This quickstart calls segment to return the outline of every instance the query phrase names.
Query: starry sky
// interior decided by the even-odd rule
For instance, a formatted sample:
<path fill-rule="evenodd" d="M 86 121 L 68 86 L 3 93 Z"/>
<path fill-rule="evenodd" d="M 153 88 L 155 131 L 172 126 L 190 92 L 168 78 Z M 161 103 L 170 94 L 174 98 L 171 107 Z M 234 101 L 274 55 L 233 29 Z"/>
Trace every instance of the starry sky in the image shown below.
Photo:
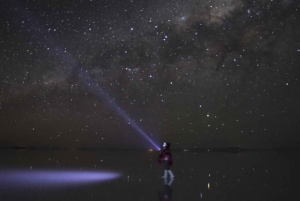
<path fill-rule="evenodd" d="M 44 1 L 32 0 L 0 1 L 0 147 L 34 147 L 101 148 L 152 148 L 150 144 L 130 125 L 130 121 L 137 125 L 154 141 L 160 144 L 164 141 L 170 141 L 173 148 L 216 148 L 220 147 L 273 148 L 283 146 L 294 146 L 300 144 L 299 100 L 300 28 L 300 3 L 294 0 L 263 0 L 259 1 L 237 0 L 117 0 L 71 0 L 67 1 L 55 0 Z M 119 114 L 118 110 L 124 111 L 131 121 Z M 84 72 L 90 79 L 82 79 L 79 72 Z M 90 82 L 94 82 L 94 87 L 90 87 Z"/>

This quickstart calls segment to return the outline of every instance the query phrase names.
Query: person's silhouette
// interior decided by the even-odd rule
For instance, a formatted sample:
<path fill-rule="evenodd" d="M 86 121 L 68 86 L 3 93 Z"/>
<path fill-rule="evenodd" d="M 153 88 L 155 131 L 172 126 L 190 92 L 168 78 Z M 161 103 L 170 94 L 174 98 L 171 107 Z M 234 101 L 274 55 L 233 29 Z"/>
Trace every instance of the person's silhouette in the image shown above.
<path fill-rule="evenodd" d="M 170 148 L 171 144 L 166 142 L 164 142 L 163 145 L 163 149 L 160 154 L 158 158 L 158 160 L 159 164 L 163 163 L 164 167 L 164 176 L 161 178 L 167 178 L 168 172 L 171 178 L 175 177 L 174 176 L 173 172 L 170 169 L 173 163 L 172 156 Z"/>

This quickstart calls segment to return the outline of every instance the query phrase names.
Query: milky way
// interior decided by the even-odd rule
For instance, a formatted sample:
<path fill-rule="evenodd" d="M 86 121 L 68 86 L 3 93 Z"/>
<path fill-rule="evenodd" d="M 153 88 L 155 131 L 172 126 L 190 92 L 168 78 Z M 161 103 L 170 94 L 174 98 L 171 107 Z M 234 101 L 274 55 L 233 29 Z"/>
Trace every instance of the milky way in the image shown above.
<path fill-rule="evenodd" d="M 113 111 L 86 86 L 77 74 L 78 70 L 87 72 L 98 85 L 153 139 L 170 141 L 176 148 L 197 147 L 228 147 L 232 146 L 250 148 L 293 146 L 298 143 L 297 136 L 299 129 L 299 91 L 300 35 L 299 3 L 290 0 L 266 1 L 240 1 L 236 0 L 218 1 L 190 0 L 186 1 L 174 0 L 136 1 L 132 0 L 116 1 L 52 1 L 47 2 L 19 1 L 1 2 L 0 57 L 0 117 L 1 125 L 0 142 L 2 147 L 18 146 L 49 147 L 112 147 L 147 148 L 147 143 L 130 127 L 126 121 Z"/>

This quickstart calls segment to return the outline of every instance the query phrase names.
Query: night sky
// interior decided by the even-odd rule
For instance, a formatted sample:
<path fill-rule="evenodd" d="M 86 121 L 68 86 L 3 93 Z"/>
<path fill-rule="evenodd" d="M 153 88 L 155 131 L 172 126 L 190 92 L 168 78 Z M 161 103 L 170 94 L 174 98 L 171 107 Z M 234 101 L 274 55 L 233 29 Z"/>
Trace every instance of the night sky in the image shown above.
<path fill-rule="evenodd" d="M 47 1 L 29 0 L 0 0 L 0 147 L 15 147 L 116 148 L 154 148 L 131 125 L 135 123 L 157 143 L 161 145 L 163 141 L 169 141 L 173 148 L 207 148 L 230 147 L 255 148 L 274 148 L 284 146 L 295 146 L 300 144 L 299 130 L 300 92 L 300 11 L 299 0 L 263 0 L 259 1 L 237 0 L 107 0 L 51 0 Z M 117 111 L 124 111 L 131 120 L 125 119 Z M 83 73 L 89 78 L 83 79 L 79 73 Z"/>

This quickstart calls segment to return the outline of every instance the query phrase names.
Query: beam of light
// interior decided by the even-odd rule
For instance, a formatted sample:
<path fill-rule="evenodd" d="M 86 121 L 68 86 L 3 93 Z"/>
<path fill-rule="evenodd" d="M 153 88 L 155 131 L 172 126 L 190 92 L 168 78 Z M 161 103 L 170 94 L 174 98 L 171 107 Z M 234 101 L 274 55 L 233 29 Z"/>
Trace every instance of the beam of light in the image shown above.
<path fill-rule="evenodd" d="M 110 107 L 114 111 L 122 117 L 126 121 L 145 139 L 153 146 L 158 150 L 160 150 L 160 147 L 136 124 L 125 112 L 125 111 L 120 108 L 100 87 L 91 77 L 87 72 L 81 70 L 79 71 L 78 63 L 77 59 L 72 56 L 71 54 L 67 53 L 65 49 L 61 48 L 59 44 L 52 38 L 50 34 L 45 27 L 43 27 L 29 11 L 24 9 L 21 4 L 19 4 L 17 0 L 13 1 L 9 1 L 11 8 L 17 8 L 14 10 L 18 10 L 17 17 L 19 16 L 19 20 L 22 20 L 21 16 L 25 16 L 25 19 L 28 19 L 28 22 L 31 22 L 31 27 L 29 27 L 28 31 L 31 37 L 38 39 L 41 44 L 44 44 L 48 51 L 54 55 L 56 59 L 62 61 L 67 65 L 72 66 L 73 70 L 73 77 L 78 75 L 83 82 L 96 94 L 98 98 L 103 99 Z"/>
<path fill-rule="evenodd" d="M 125 111 L 120 108 L 109 96 L 104 90 L 100 88 L 100 87 L 90 76 L 86 71 L 80 70 L 78 73 L 79 77 L 89 88 L 97 97 L 105 101 L 106 104 L 114 111 L 121 116 L 124 120 L 128 122 L 128 124 L 132 126 L 138 133 L 152 145 L 156 150 L 160 150 L 160 148 L 140 127 L 127 115 Z"/>
<path fill-rule="evenodd" d="M 116 172 L 92 171 L 81 171 L 45 170 L 0 170 L 0 188 L 7 187 L 9 188 L 14 187 L 33 187 L 42 186 L 49 187 L 51 186 L 74 185 L 97 182 L 101 182 L 110 180 L 118 178 L 121 174 Z"/>

